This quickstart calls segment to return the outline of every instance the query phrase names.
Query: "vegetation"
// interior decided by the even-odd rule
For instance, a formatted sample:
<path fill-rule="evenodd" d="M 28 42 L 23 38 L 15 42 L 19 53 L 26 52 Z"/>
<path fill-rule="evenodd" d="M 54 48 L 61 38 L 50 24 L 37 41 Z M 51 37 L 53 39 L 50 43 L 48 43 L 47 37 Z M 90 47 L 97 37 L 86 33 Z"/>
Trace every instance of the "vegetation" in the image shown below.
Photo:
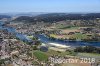
<path fill-rule="evenodd" d="M 77 40 L 87 39 L 85 38 L 89 37 L 85 34 L 77 33 L 74 34 L 70 37 L 73 38 L 71 37 L 75 38 Z"/>
<path fill-rule="evenodd" d="M 77 53 L 72 50 L 69 51 L 68 49 L 66 52 L 55 51 L 50 49 L 46 52 L 45 53 L 49 56 L 55 55 L 64 56 L 69 55 L 74 56 L 77 55 L 75 54 Z"/>
<path fill-rule="evenodd" d="M 98 18 L 100 18 L 100 13 L 96 13 L 86 14 L 85 13 L 83 17 L 82 15 L 84 14 L 72 14 L 60 13 L 59 13 L 52 13 L 48 14 L 44 14 L 33 17 L 25 16 L 21 16 L 15 19 L 14 21 L 18 21 L 29 22 L 42 22 L 40 21 L 47 22 L 55 22 L 67 20 L 89 20 L 93 19 L 91 20 Z M 85 15 L 86 15 L 87 16 L 85 16 Z"/>
<path fill-rule="evenodd" d="M 86 46 L 84 47 L 78 47 L 73 51 L 77 52 L 81 52 L 92 53 L 96 53 L 100 54 L 100 48 L 98 48 L 91 46 Z"/>
<path fill-rule="evenodd" d="M 37 38 L 33 36 L 26 36 L 29 38 L 33 40 L 37 40 Z"/>
<path fill-rule="evenodd" d="M 81 56 L 90 57 L 95 57 L 93 58 L 97 57 L 100 57 L 100 54 L 94 53 L 81 53 L 83 52 L 79 53 L 81 52 L 77 53 L 77 56 Z"/>
<path fill-rule="evenodd" d="M 80 27 L 74 26 L 62 26 L 61 28 L 61 25 L 59 29 L 78 29 Z"/>
<path fill-rule="evenodd" d="M 74 50 L 69 50 L 65 52 L 56 51 L 52 50 L 49 49 L 47 52 L 43 52 L 38 50 L 33 51 L 34 56 L 40 61 L 47 61 L 48 59 L 48 57 L 55 55 L 56 57 L 56 55 L 65 57 L 67 55 L 72 56 L 76 56 L 76 52 L 72 51 Z"/>
<path fill-rule="evenodd" d="M 38 50 L 38 46 L 35 45 L 33 46 L 32 47 L 33 50 Z"/>
<path fill-rule="evenodd" d="M 5 59 L 0 59 L 0 66 L 3 64 L 5 65 L 5 61 L 11 60 L 9 59 L 11 58 L 7 58 Z"/>
<path fill-rule="evenodd" d="M 37 50 L 38 51 L 36 51 L 33 53 L 38 60 L 41 61 L 47 61 L 48 57 L 45 53 Z"/>
<path fill-rule="evenodd" d="M 65 37 L 61 38 L 58 39 L 62 39 L 65 40 L 63 38 L 69 37 L 69 40 L 84 40 L 88 38 L 89 37 L 85 34 L 79 33 L 74 33 L 76 34 L 69 35 L 65 35 Z M 56 39 L 58 35 L 54 34 L 50 34 L 50 38 L 55 39 Z"/>

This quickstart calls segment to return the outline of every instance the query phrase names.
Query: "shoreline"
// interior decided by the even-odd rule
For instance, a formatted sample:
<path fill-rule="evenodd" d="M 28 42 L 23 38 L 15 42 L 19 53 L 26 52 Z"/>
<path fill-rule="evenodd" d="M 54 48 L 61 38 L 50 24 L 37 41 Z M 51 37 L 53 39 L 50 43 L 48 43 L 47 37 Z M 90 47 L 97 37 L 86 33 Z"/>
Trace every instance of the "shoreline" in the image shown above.
<path fill-rule="evenodd" d="M 56 43 L 57 44 L 69 46 L 73 48 L 81 46 L 91 46 L 100 47 L 100 43 L 98 42 L 92 42 L 80 41 L 67 41 L 69 40 L 65 41 L 55 40 L 50 40 L 45 34 L 41 34 L 37 36 L 40 40 L 41 41 L 44 43 L 48 44 L 49 43 Z"/>
<path fill-rule="evenodd" d="M 70 48 L 71 46 L 64 45 L 57 43 L 48 43 L 49 46 L 52 46 L 61 48 L 65 49 L 63 48 Z"/>

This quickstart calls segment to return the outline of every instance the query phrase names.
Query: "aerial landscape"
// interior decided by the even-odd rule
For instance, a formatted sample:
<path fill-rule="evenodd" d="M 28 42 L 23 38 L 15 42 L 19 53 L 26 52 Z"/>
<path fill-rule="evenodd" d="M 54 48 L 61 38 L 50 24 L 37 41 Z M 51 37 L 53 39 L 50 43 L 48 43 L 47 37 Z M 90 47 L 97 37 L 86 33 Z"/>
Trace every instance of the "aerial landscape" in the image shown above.
<path fill-rule="evenodd" d="M 99 5 L 100 1 L 98 0 L 93 0 L 95 1 L 89 0 L 69 0 L 71 1 L 63 0 L 60 1 L 56 0 L 29 0 L 31 1 L 25 0 L 3 0 L 1 1 L 0 2 L 0 66 L 100 66 L 100 3 Z"/>

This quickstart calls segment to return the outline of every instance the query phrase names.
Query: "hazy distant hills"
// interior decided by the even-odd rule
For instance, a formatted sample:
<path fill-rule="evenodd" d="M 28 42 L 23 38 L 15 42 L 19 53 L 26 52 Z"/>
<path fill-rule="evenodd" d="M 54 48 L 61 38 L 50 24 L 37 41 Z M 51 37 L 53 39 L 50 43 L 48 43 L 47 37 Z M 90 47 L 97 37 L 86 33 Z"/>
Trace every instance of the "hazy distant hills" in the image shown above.
<path fill-rule="evenodd" d="M 10 21 L 13 20 L 21 16 L 34 17 L 34 16 L 40 15 L 40 14 L 45 14 L 44 12 L 28 12 L 26 13 L 26 12 L 23 12 L 21 13 L 21 12 L 19 13 L 19 12 L 14 12 L 14 13 L 0 13 L 0 20 L 2 20 L 3 19 L 6 18 L 7 20 L 10 20 Z M 9 19 L 10 18 L 10 19 Z"/>
<path fill-rule="evenodd" d="M 42 14 L 47 14 L 43 12 L 12 12 L 10 13 L 0 13 L 0 15 L 8 15 L 12 17 L 16 17 L 23 16 L 36 16 Z"/>
<path fill-rule="evenodd" d="M 100 18 L 100 13 L 96 13 L 82 14 L 74 14 L 60 13 L 51 13 L 47 14 L 42 14 L 34 16 L 29 17 L 31 16 L 21 16 L 15 19 L 14 21 L 18 21 L 29 22 L 42 22 L 40 21 L 49 22 L 54 22 L 66 20 L 86 20 L 93 19 Z"/>
<path fill-rule="evenodd" d="M 0 20 L 4 18 L 11 18 L 11 16 L 5 15 L 0 15 Z"/>
<path fill-rule="evenodd" d="M 100 13 L 87 13 L 89 14 L 83 13 L 85 14 L 79 13 L 46 13 L 38 12 L 40 13 L 36 12 L 37 13 L 33 12 L 29 12 L 31 13 L 6 13 L 0 14 L 0 20 L 4 18 L 5 18 L 9 19 L 10 17 L 13 22 L 15 21 L 18 22 L 42 22 L 40 21 L 47 22 L 54 22 L 66 20 L 88 20 L 93 19 L 100 18 Z"/>

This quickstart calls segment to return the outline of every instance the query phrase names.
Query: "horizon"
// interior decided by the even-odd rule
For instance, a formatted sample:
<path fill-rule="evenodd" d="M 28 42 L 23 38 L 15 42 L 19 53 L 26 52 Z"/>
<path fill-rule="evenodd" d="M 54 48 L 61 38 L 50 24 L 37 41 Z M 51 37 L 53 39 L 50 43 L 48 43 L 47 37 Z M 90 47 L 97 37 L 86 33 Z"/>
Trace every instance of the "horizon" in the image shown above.
<path fill-rule="evenodd" d="M 99 5 L 100 1 L 100 0 L 82 0 L 84 1 L 80 0 L 74 0 L 76 1 L 70 0 L 71 1 L 67 0 L 69 1 L 63 0 L 58 0 L 60 1 L 56 0 L 19 0 L 21 1 L 17 0 L 4 0 L 0 1 L 0 6 L 1 10 L 0 8 L 0 13 L 17 13 L 15 12 L 19 13 L 23 12 L 21 13 L 36 12 L 38 13 L 41 12 L 47 13 L 45 12 L 50 13 L 100 13 L 100 3 Z"/>
<path fill-rule="evenodd" d="M 2 12 L 4 13 L 0 13 L 1 14 L 22 14 L 35 13 L 45 13 L 43 14 L 47 13 L 45 14 L 54 13 L 60 13 L 73 14 L 83 14 L 96 13 L 100 13 L 100 12 Z"/>

